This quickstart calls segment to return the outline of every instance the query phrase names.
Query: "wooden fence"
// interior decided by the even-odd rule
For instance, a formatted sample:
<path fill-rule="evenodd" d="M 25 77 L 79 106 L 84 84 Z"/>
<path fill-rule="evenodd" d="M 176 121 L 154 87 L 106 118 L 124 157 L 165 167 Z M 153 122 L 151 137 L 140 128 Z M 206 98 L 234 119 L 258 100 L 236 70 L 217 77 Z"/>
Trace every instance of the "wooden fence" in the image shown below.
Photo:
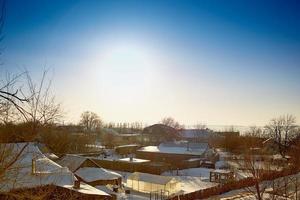
<path fill-rule="evenodd" d="M 169 200 L 187 200 L 202 199 L 210 197 L 215 195 L 219 195 L 228 192 L 232 190 L 240 189 L 253 186 L 255 184 L 255 180 L 252 178 L 245 178 L 247 179 L 243 179 L 236 181 L 232 182 L 223 184 L 208 188 L 200 190 L 190 193 L 173 196 L 173 197 L 169 198 Z M 292 169 L 288 169 L 283 171 L 277 172 L 279 171 L 274 171 L 270 173 L 264 174 L 261 181 L 273 180 L 277 178 L 294 174 L 298 171 L 296 171 Z"/>

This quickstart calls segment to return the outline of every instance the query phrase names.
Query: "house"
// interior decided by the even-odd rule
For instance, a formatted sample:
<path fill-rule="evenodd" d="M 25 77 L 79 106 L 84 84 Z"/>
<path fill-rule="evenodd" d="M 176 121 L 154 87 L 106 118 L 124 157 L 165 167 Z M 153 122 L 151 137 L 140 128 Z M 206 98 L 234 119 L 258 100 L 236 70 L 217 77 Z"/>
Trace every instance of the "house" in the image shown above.
<path fill-rule="evenodd" d="M 61 159 L 57 161 L 58 165 L 59 163 L 60 165 L 68 168 L 73 172 L 77 171 L 79 168 L 84 167 L 99 167 L 99 165 L 95 163 L 92 159 L 81 156 L 80 155 L 66 154 L 66 155 L 61 158 Z"/>
<path fill-rule="evenodd" d="M 118 185 L 120 186 L 122 182 L 122 176 L 119 174 L 108 170 L 103 168 L 96 162 L 92 159 L 81 156 L 67 154 L 59 161 L 57 162 L 63 166 L 67 167 L 75 174 L 78 179 L 93 186 L 101 185 L 105 185 L 109 184 L 114 185 Z"/>
<path fill-rule="evenodd" d="M 112 185 L 116 185 L 121 186 L 122 180 L 122 175 L 119 174 L 115 172 L 107 170 L 103 168 L 85 167 L 77 169 L 75 173 L 75 174 L 79 180 L 81 180 L 88 184 L 93 186 L 108 185 L 108 184 Z"/>
<path fill-rule="evenodd" d="M 185 140 L 196 142 L 209 142 L 209 140 L 212 136 L 216 136 L 212 130 L 205 128 L 207 129 L 183 129 L 179 131 L 179 133 L 182 139 Z"/>
<path fill-rule="evenodd" d="M 142 133 L 143 137 L 149 138 L 147 139 L 149 140 L 148 142 L 156 144 L 159 143 L 168 141 L 172 141 L 180 139 L 180 136 L 177 129 L 174 128 L 163 124 L 155 124 L 144 128 L 144 129 Z"/>
<path fill-rule="evenodd" d="M 102 199 L 110 199 L 110 195 L 87 184 L 79 182 L 72 172 L 67 167 L 62 167 L 42 154 L 38 147 L 35 143 L 11 143 L 7 144 L 0 144 L 1 158 L 1 164 L 8 167 L 1 178 L 0 185 L 0 193 L 5 196 L 5 193 L 15 191 L 21 192 L 28 191 L 32 191 L 38 188 L 43 187 L 53 188 L 60 191 L 70 191 L 78 193 L 83 198 L 89 198 L 87 197 Z"/>
<path fill-rule="evenodd" d="M 144 173 L 136 172 L 135 172 L 128 176 L 127 181 L 127 187 L 140 192 L 149 193 L 157 193 L 161 194 L 168 195 L 178 192 L 180 188 L 180 185 L 178 181 L 173 177 L 163 176 Z"/>
<path fill-rule="evenodd" d="M 192 163 L 190 161 L 191 159 L 200 158 L 204 158 L 206 153 L 207 152 L 208 152 L 210 148 L 208 144 L 209 143 L 192 143 L 185 141 L 181 141 L 177 142 L 169 142 L 161 143 L 160 145 L 156 146 L 147 146 L 143 147 L 138 150 L 137 149 L 136 156 L 138 158 L 145 159 L 157 162 L 164 162 L 170 164 L 175 167 L 178 168 L 188 168 L 188 163 Z M 198 162 L 199 164 L 200 166 L 200 162 Z"/>
<path fill-rule="evenodd" d="M 123 145 L 115 147 L 116 154 L 117 152 L 120 155 L 128 155 L 136 152 L 136 150 L 140 148 L 140 145 L 135 144 L 132 144 L 128 145 Z"/>

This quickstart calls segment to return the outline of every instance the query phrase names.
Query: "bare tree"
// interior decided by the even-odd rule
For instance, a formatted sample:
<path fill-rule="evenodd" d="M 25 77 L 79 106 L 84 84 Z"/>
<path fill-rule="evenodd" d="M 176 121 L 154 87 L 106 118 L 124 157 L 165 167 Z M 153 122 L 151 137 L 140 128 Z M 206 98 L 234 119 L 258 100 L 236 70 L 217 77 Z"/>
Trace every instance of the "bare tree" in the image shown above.
<path fill-rule="evenodd" d="M 248 129 L 250 130 L 247 130 L 245 134 L 246 136 L 255 137 L 259 138 L 262 137 L 262 131 L 263 133 L 262 129 L 256 126 L 252 126 Z"/>
<path fill-rule="evenodd" d="M 94 131 L 99 129 L 102 125 L 102 122 L 100 118 L 96 113 L 88 111 L 86 111 L 81 114 L 80 125 L 84 126 L 85 130 L 88 132 Z"/>
<path fill-rule="evenodd" d="M 182 125 L 173 118 L 171 117 L 166 117 L 162 119 L 161 122 L 163 124 L 171 127 L 177 129 L 183 129 L 184 127 L 184 125 Z"/>
<path fill-rule="evenodd" d="M 278 148 L 278 152 L 283 156 L 281 157 L 285 157 L 288 149 L 293 138 L 296 137 L 296 132 L 297 128 L 296 123 L 296 119 L 294 116 L 290 115 L 284 115 L 286 116 L 281 116 L 277 118 L 272 119 L 270 122 L 265 128 L 270 137 L 273 138 Z"/>
<path fill-rule="evenodd" d="M 197 129 L 202 130 L 207 128 L 207 125 L 204 123 L 198 123 L 194 125 L 194 128 Z"/>
<path fill-rule="evenodd" d="M 238 164 L 238 169 L 241 171 L 253 180 L 254 185 L 253 186 L 245 187 L 244 189 L 251 194 L 256 197 L 257 200 L 261 200 L 263 199 L 263 195 L 268 185 L 262 184 L 264 172 L 265 173 L 271 168 L 265 163 L 263 164 L 259 161 L 258 161 L 256 156 L 250 151 L 246 151 L 242 156 L 234 161 Z"/>

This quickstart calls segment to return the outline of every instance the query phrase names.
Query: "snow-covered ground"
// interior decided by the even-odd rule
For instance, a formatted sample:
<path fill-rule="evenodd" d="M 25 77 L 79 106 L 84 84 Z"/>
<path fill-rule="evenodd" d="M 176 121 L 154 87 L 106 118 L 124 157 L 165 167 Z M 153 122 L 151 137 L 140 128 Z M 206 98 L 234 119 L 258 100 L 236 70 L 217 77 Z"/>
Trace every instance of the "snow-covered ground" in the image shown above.
<path fill-rule="evenodd" d="M 180 182 L 181 186 L 181 191 L 184 193 L 190 193 L 199 190 L 211 187 L 218 185 L 217 183 L 214 183 L 201 180 L 201 177 L 185 176 L 177 176 L 176 179 Z"/>
<path fill-rule="evenodd" d="M 161 175 L 166 176 L 170 176 L 175 178 L 179 181 L 180 185 L 180 189 L 179 193 L 188 193 L 207 188 L 212 187 L 217 185 L 217 183 L 212 183 L 208 181 L 209 179 L 209 172 L 214 169 L 202 168 L 189 168 L 191 169 L 178 170 L 178 176 L 177 174 L 177 170 L 176 170 L 172 172 L 166 172 Z M 126 183 L 127 178 L 131 173 L 128 172 L 114 171 L 123 176 L 123 182 Z"/>
<path fill-rule="evenodd" d="M 123 191 L 117 192 L 113 192 L 111 188 L 104 186 L 96 186 L 96 188 L 102 191 L 105 191 L 106 193 L 116 195 L 118 200 L 149 200 L 149 194 L 145 194 L 132 191 L 131 192 L 130 194 L 127 194 Z"/>
<path fill-rule="evenodd" d="M 276 199 L 280 200 L 287 199 L 296 199 L 295 186 L 295 178 L 300 178 L 300 173 L 299 173 L 292 175 L 278 178 L 273 181 L 265 181 L 261 183 L 260 184 L 260 188 L 264 188 L 266 189 L 264 193 L 263 194 L 263 199 Z M 239 199 L 244 200 L 256 200 L 255 193 L 255 188 L 253 187 L 249 187 L 251 188 L 247 188 L 235 190 L 219 195 L 213 196 L 209 198 L 206 199 L 210 200 L 235 200 Z M 274 184 L 282 187 L 286 185 L 286 192 L 290 194 L 289 198 L 282 197 L 278 196 L 273 197 L 269 192 L 272 192 L 273 190 L 272 188 Z M 285 180 L 290 180 L 290 182 L 286 182 Z M 298 197 L 300 192 L 298 188 Z"/>

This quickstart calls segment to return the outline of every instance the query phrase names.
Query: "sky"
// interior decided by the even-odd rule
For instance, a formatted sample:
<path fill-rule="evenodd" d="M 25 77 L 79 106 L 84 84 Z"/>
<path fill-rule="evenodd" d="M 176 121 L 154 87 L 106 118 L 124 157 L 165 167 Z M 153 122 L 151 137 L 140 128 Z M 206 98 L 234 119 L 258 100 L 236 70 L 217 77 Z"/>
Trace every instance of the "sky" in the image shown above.
<path fill-rule="evenodd" d="M 176 0 L 147 1 L 143 0 L 60 0 L 28 0 L 24 1 L 10 0 L 6 2 L 6 10 L 2 58 L 2 71 L 16 72 L 25 68 L 38 80 L 45 68 L 50 69 L 53 80 L 53 91 L 58 101 L 62 103 L 64 109 L 66 122 L 78 122 L 81 113 L 86 110 L 96 112 L 105 122 L 131 122 L 140 121 L 147 124 L 155 123 L 167 116 L 172 116 L 181 123 L 192 125 L 199 122 L 211 125 L 264 125 L 272 118 L 285 114 L 293 114 L 300 122 L 300 1 L 250 0 L 239 1 L 211 0 L 204 1 Z"/>

